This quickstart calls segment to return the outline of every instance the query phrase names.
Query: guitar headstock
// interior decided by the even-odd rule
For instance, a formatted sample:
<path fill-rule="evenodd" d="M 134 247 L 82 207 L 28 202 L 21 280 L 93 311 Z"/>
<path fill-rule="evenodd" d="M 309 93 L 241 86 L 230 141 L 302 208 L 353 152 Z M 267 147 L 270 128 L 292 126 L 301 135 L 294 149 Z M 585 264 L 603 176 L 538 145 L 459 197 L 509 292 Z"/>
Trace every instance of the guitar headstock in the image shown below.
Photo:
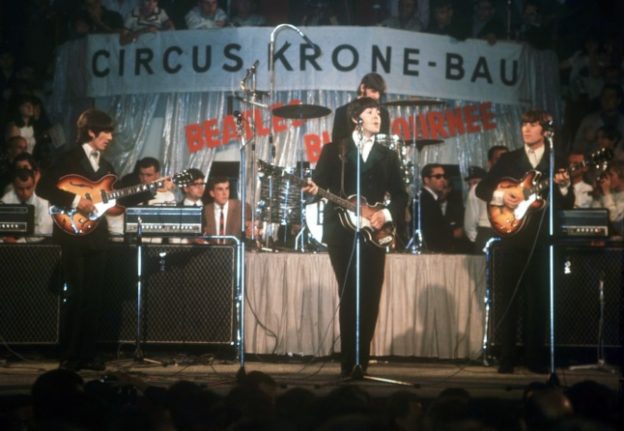
<path fill-rule="evenodd" d="M 194 181 L 194 177 L 193 176 L 189 171 L 190 170 L 186 169 L 182 171 L 173 175 L 171 179 L 173 183 L 177 186 L 182 187 L 186 186 L 190 184 Z"/>

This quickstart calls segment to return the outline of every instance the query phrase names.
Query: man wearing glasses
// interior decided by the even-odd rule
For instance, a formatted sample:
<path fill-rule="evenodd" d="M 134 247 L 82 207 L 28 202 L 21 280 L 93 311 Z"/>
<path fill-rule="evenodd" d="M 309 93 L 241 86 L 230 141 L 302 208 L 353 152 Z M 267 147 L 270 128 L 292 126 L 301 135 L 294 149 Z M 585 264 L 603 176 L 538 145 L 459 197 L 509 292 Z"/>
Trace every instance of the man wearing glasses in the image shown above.
<path fill-rule="evenodd" d="M 423 187 L 420 195 L 421 213 L 421 229 L 423 236 L 425 250 L 436 253 L 447 252 L 451 251 L 453 239 L 452 228 L 445 219 L 441 204 L 445 197 L 445 192 L 448 186 L 448 182 L 444 167 L 439 164 L 428 164 L 423 169 L 421 174 Z"/>
<path fill-rule="evenodd" d="M 184 198 L 177 206 L 203 206 L 204 204 L 202 200 L 205 190 L 205 175 L 201 170 L 194 168 L 187 169 L 191 182 L 183 188 Z"/>

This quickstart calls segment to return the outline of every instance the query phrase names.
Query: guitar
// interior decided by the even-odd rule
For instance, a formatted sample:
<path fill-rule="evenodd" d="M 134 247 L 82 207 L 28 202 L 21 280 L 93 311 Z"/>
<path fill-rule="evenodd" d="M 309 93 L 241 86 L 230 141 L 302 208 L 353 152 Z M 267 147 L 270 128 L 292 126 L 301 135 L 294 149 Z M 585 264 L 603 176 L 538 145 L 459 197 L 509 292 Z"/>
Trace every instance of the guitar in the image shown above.
<path fill-rule="evenodd" d="M 361 230 L 364 240 L 380 248 L 391 247 L 394 243 L 396 234 L 396 230 L 392 222 L 385 223 L 382 228 L 376 229 L 370 224 L 370 220 L 375 213 L 385 208 L 380 202 L 370 206 L 364 197 L 360 203 L 361 216 L 359 217 Z M 336 205 L 340 222 L 346 228 L 355 231 L 357 227 L 358 217 L 356 214 L 356 205 L 357 203 L 355 195 L 343 198 L 326 190 L 319 187 L 318 192 L 319 195 Z M 298 186 L 303 187 L 307 185 L 307 180 L 299 177 L 288 172 L 283 168 L 271 165 L 259 159 L 259 170 L 266 175 L 277 176 L 283 177 L 293 182 Z"/>
<path fill-rule="evenodd" d="M 119 189 L 113 189 L 112 187 L 117 178 L 111 174 L 106 175 L 96 182 L 91 181 L 79 175 L 67 175 L 61 178 L 57 184 L 59 189 L 78 195 L 93 202 L 95 210 L 88 214 L 84 214 L 75 208 L 66 208 L 51 206 L 49 212 L 57 226 L 69 234 L 76 236 L 83 236 L 88 234 L 96 228 L 104 214 L 115 215 L 121 215 L 125 209 L 117 204 L 117 199 L 148 191 L 152 192 L 164 186 L 165 182 L 170 179 L 175 184 L 179 186 L 188 184 L 192 180 L 190 174 L 185 170 L 171 177 L 164 177 L 147 184 L 140 184 Z"/>
<path fill-rule="evenodd" d="M 548 179 L 541 179 L 542 175 L 539 171 L 531 170 L 519 181 L 509 178 L 502 179 L 497 186 L 497 190 L 513 190 L 517 196 L 523 196 L 524 200 L 515 208 L 510 208 L 505 205 L 495 205 L 488 203 L 487 207 L 488 217 L 493 228 L 501 237 L 512 236 L 522 230 L 532 212 L 545 208 L 546 201 L 540 194 L 543 189 L 548 186 Z M 586 161 L 568 166 L 566 170 L 569 174 L 584 167 L 597 166 L 604 171 L 607 167 L 605 163 L 613 157 L 613 151 L 604 148 L 593 153 Z"/>

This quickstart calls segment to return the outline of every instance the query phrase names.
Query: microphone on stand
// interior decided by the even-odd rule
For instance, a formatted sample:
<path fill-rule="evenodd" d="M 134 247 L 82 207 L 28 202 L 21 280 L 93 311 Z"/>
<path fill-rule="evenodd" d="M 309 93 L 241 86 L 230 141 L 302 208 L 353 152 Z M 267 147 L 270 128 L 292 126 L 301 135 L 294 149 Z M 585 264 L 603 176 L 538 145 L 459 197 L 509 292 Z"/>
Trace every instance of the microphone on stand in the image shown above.
<path fill-rule="evenodd" d="M 246 88 L 246 83 L 256 72 L 256 70 L 259 64 L 259 60 L 256 60 L 253 64 L 249 69 L 247 69 L 246 73 L 243 79 L 241 80 L 240 85 L 241 89 L 245 90 Z"/>

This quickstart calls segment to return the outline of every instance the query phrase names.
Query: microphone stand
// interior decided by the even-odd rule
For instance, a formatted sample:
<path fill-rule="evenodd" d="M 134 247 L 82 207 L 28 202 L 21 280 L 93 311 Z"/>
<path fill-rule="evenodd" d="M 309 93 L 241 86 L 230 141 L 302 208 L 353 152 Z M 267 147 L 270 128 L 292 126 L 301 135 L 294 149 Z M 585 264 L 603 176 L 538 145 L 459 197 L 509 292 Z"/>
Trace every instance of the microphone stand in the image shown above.
<path fill-rule="evenodd" d="M 554 385 L 559 385 L 559 379 L 556 373 L 555 366 L 555 336 L 554 327 L 555 323 L 554 306 L 555 281 L 554 276 L 555 272 L 554 267 L 554 255 L 555 251 L 554 244 L 555 239 L 554 234 L 554 197 L 555 155 L 553 138 L 554 134 L 552 120 L 543 124 L 544 130 L 544 137 L 549 149 L 549 197 L 550 203 L 548 206 L 548 231 L 549 261 L 548 263 L 549 289 L 549 377 L 548 382 Z"/>
<path fill-rule="evenodd" d="M 251 208 L 255 208 L 256 203 L 255 198 L 257 173 L 256 160 L 256 146 L 255 142 L 256 132 L 256 110 L 251 108 L 251 123 L 250 128 L 252 133 L 251 146 L 251 157 L 253 193 L 251 203 Z M 240 85 L 242 90 L 247 93 L 246 81 L 251 78 L 251 106 L 257 106 L 257 68 L 259 61 L 257 60 L 247 72 Z M 251 227 L 252 225 L 251 238 L 252 242 L 255 243 L 255 228 L 256 223 L 255 216 L 255 211 L 251 211 Z M 246 189 L 246 184 L 243 183 L 241 189 Z M 241 137 L 243 133 L 241 128 Z M 243 160 L 241 159 L 240 163 L 242 164 Z M 242 143 L 243 148 L 246 146 Z M 246 201 L 242 200 L 243 204 Z"/>

